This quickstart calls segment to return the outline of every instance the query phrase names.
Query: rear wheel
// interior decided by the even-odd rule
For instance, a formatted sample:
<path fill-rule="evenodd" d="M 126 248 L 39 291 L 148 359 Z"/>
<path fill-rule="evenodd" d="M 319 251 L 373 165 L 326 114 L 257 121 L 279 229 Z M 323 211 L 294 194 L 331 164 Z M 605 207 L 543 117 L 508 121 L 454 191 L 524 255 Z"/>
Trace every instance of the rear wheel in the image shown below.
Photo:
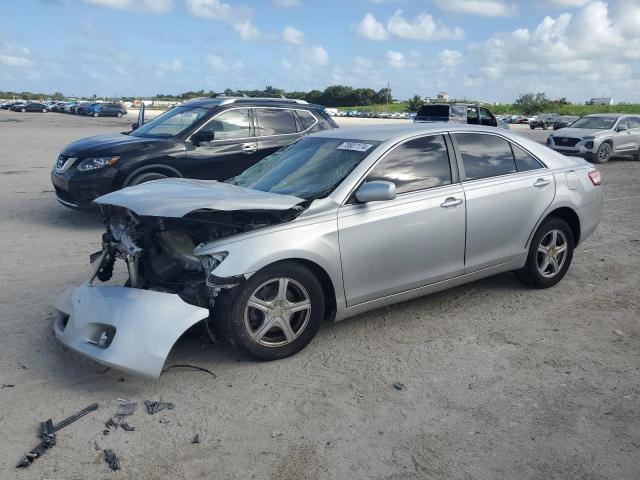
<path fill-rule="evenodd" d="M 594 162 L 600 164 L 608 162 L 610 158 L 612 151 L 610 143 L 602 143 L 598 149 L 594 158 Z"/>
<path fill-rule="evenodd" d="M 42 113 L 47 113 L 47 109 L 45 108 L 43 108 L 42 111 Z"/>
<path fill-rule="evenodd" d="M 536 288 L 548 288 L 557 284 L 565 275 L 572 261 L 574 242 L 572 230 L 564 220 L 548 216 L 543 222 L 535 233 L 530 246 L 526 264 L 521 270 L 516 271 L 517 277 L 525 283 Z"/>
<path fill-rule="evenodd" d="M 27 111 L 25 108 L 21 108 L 21 112 L 24 113 Z"/>
<path fill-rule="evenodd" d="M 93 116 L 95 117 L 99 117 L 99 113 L 98 112 L 94 112 Z"/>
<path fill-rule="evenodd" d="M 214 310 L 214 321 L 217 329 L 237 347 L 249 355 L 264 360 L 273 360 L 288 357 L 303 349 L 315 337 L 324 317 L 324 295 L 320 282 L 307 268 L 294 262 L 282 262 L 259 271 L 231 292 L 221 294 Z"/>
<path fill-rule="evenodd" d="M 122 112 L 117 112 L 117 117 L 120 118 L 123 116 Z"/>
<path fill-rule="evenodd" d="M 139 185 L 139 184 L 155 180 L 163 179 L 169 177 L 163 173 L 157 172 L 145 172 L 137 175 L 132 178 L 127 184 L 127 186 Z"/>

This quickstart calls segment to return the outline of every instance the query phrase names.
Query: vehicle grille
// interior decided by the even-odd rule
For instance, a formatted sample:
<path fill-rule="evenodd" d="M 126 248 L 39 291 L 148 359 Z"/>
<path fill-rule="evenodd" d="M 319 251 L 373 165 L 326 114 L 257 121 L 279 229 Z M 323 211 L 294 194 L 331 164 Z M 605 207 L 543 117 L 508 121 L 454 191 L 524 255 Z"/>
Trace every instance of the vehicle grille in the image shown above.
<path fill-rule="evenodd" d="M 578 143 L 579 143 L 581 139 L 577 138 L 567 137 L 554 137 L 554 142 L 556 146 L 565 147 L 573 147 Z"/>

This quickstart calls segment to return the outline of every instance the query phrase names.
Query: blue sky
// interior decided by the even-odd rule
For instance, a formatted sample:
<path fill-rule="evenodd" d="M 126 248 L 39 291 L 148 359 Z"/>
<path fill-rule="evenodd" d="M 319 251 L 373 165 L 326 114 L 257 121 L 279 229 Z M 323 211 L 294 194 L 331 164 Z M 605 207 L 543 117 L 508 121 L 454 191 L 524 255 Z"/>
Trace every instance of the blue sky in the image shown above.
<path fill-rule="evenodd" d="M 0 20 L 0 90 L 60 91 L 74 95 L 148 95 L 204 89 L 257 88 L 272 85 L 289 90 L 307 90 L 337 83 L 379 89 L 389 82 L 396 98 L 405 98 L 414 94 L 429 96 L 446 89 L 451 96 L 506 102 L 525 91 L 544 91 L 550 96 L 582 101 L 594 96 L 611 96 L 620 101 L 640 101 L 640 0 L 341 0 L 22 0 L 5 2 Z"/>

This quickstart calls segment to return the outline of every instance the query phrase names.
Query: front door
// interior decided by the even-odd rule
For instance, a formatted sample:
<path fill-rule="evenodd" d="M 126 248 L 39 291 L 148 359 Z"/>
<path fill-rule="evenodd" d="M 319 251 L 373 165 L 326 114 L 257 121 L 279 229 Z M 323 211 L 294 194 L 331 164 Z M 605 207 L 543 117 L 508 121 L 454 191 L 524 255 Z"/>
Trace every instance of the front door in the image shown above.
<path fill-rule="evenodd" d="M 396 183 L 397 197 L 393 200 L 361 204 L 352 199 L 338 210 L 339 243 L 347 305 L 351 306 L 461 275 L 464 267 L 465 223 L 465 203 L 463 189 L 451 169 L 448 144 L 443 135 L 432 135 L 409 140 L 397 146 L 383 157 L 364 181 L 384 180 Z"/>
<path fill-rule="evenodd" d="M 189 178 L 224 180 L 239 174 L 264 157 L 258 153 L 257 141 L 253 132 L 250 108 L 234 108 L 223 112 L 215 116 L 204 125 L 199 131 L 207 132 L 214 135 L 211 141 L 195 143 L 191 141 L 186 141 L 187 153 L 185 176 Z"/>

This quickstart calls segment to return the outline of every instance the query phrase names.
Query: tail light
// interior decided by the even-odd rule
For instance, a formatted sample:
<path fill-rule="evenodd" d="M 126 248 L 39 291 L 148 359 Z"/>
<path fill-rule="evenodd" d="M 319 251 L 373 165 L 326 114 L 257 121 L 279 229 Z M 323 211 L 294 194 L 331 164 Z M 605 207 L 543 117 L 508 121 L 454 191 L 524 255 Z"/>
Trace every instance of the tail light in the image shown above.
<path fill-rule="evenodd" d="M 592 170 L 588 172 L 588 175 L 590 180 L 594 186 L 598 186 L 601 185 L 601 175 L 599 171 L 597 170 Z"/>

